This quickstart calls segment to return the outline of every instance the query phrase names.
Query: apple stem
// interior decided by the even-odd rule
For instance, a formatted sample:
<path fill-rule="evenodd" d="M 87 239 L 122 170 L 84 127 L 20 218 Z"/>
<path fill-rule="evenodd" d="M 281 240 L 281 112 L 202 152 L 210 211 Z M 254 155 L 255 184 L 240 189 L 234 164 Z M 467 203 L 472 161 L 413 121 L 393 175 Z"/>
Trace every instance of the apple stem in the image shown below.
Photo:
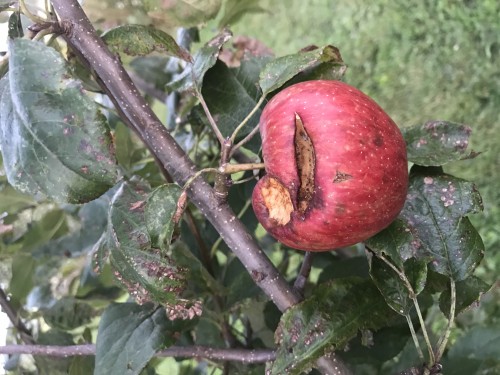
<path fill-rule="evenodd" d="M 244 164 L 227 164 L 221 167 L 221 172 L 225 174 L 232 174 L 240 172 L 253 170 L 260 169 L 264 169 L 266 164 L 262 163 L 246 163 Z"/>
<path fill-rule="evenodd" d="M 302 264 L 296 279 L 293 286 L 296 291 L 302 294 L 304 289 L 311 270 L 313 261 L 314 253 L 306 250 L 303 260 Z"/>

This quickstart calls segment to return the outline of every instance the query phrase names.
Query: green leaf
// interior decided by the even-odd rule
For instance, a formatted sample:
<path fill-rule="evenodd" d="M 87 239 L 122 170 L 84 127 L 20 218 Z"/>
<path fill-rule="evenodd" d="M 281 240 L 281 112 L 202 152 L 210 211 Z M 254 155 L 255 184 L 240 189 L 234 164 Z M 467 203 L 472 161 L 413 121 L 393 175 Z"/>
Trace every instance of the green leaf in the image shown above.
<path fill-rule="evenodd" d="M 485 327 L 477 326 L 472 328 L 463 336 L 459 338 L 455 344 L 449 349 L 448 358 L 474 358 L 482 360 L 486 360 L 490 359 L 498 361 L 500 357 L 500 327 L 496 326 Z"/>
<path fill-rule="evenodd" d="M 177 57 L 189 62 L 193 59 L 188 52 L 177 44 L 174 38 L 168 34 L 151 26 L 137 25 L 123 25 L 112 29 L 103 34 L 102 38 L 113 53 L 122 52 L 130 56 L 145 55 L 155 52 L 165 53 Z"/>
<path fill-rule="evenodd" d="M 94 374 L 120 375 L 127 374 L 139 374 L 156 352 L 162 348 L 170 346 L 176 341 L 174 332 L 186 329 L 189 322 L 169 321 L 166 317 L 164 309 L 155 307 L 151 304 L 141 306 L 131 303 L 112 304 L 104 311 L 99 325 L 96 346 L 96 362 Z"/>
<path fill-rule="evenodd" d="M 481 374 L 498 374 L 500 369 L 500 329 L 497 324 L 492 326 L 476 326 L 467 331 L 463 336 L 457 339 L 455 343 L 449 350 L 447 354 L 442 361 L 444 371 L 448 374 L 458 375 Z"/>
<path fill-rule="evenodd" d="M 194 62 L 185 69 L 176 80 L 167 85 L 167 89 L 170 91 L 184 91 L 191 90 L 195 88 L 200 92 L 202 88 L 204 76 L 209 69 L 214 66 L 216 62 L 222 47 L 231 37 L 232 33 L 228 30 L 224 29 L 215 37 L 202 47 L 200 49 L 194 56 Z"/>
<path fill-rule="evenodd" d="M 402 351 L 409 337 L 409 332 L 407 324 L 396 325 L 398 326 L 385 327 L 373 333 L 372 338 L 368 343 L 363 343 L 363 335 L 357 335 L 361 337 L 349 341 L 349 350 L 341 353 L 342 358 L 351 365 L 358 364 L 375 364 L 379 366 L 384 362 L 392 359 Z M 372 331 L 368 331 L 368 337 Z"/>
<path fill-rule="evenodd" d="M 82 326 L 89 323 L 93 318 L 96 315 L 93 308 L 87 303 L 79 301 L 72 297 L 66 297 L 60 299 L 46 311 L 43 311 L 43 317 L 46 323 L 50 325 L 51 327 L 63 330 L 71 330 Z"/>
<path fill-rule="evenodd" d="M 400 269 L 403 265 L 404 261 L 411 258 L 414 254 L 412 243 L 413 238 L 405 220 L 397 218 L 384 230 L 364 242 L 366 246 L 377 255 L 389 255 L 394 264 Z"/>
<path fill-rule="evenodd" d="M 207 270 L 196 256 L 192 252 L 184 242 L 180 241 L 177 241 L 171 245 L 171 251 L 172 257 L 176 264 L 186 272 L 185 279 L 188 284 L 187 290 L 193 294 L 188 296 L 189 298 L 200 301 L 200 293 L 211 295 L 216 291 L 221 292 L 223 291 L 223 287 Z"/>
<path fill-rule="evenodd" d="M 332 282 L 320 285 L 314 291 L 313 296 L 287 310 L 283 315 L 275 335 L 279 345 L 276 359 L 270 369 L 270 374 L 299 374 L 312 366 L 317 358 L 332 350 L 339 349 L 344 345 L 361 330 L 376 330 L 393 322 L 396 315 L 387 305 L 377 289 L 371 281 L 361 281 L 357 279 L 337 279 Z"/>
<path fill-rule="evenodd" d="M 156 223 L 161 223 L 167 227 L 173 213 L 166 210 L 156 210 L 156 214 L 164 216 L 157 218 L 157 222 L 145 217 L 155 211 L 145 214 L 150 189 L 148 185 L 135 182 L 124 182 L 120 186 L 112 200 L 108 216 L 108 225 L 107 234 L 100 242 L 99 246 L 102 254 L 105 250 L 109 252 L 110 263 L 118 279 L 140 303 L 151 301 L 167 305 L 177 302 L 178 295 L 185 287 L 185 270 L 175 265 L 172 259 L 168 256 L 156 245 L 161 234 L 165 239 L 169 237 L 168 230 L 159 234 L 159 229 L 155 227 Z M 163 205 L 159 199 L 153 198 L 155 204 Z M 162 194 L 168 203 L 171 199 Z M 102 259 L 105 255 L 98 255 L 98 259 Z M 159 194 L 163 193 L 167 190 L 161 190 Z M 151 206 L 148 210 L 155 210 Z"/>
<path fill-rule="evenodd" d="M 9 74 L 0 81 L 0 147 L 2 151 L 5 171 L 11 185 L 23 192 L 42 197 L 46 196 L 59 202 L 82 203 L 96 198 L 109 189 L 114 183 L 117 177 L 116 165 L 111 137 L 103 116 L 99 114 L 97 105 L 88 97 L 82 93 L 80 83 L 70 78 L 64 61 L 57 52 L 41 43 L 23 39 L 14 39 L 10 44 Z"/>
<path fill-rule="evenodd" d="M 248 0 L 244 1 L 238 0 L 226 0 L 223 9 L 223 13 L 222 17 L 219 22 L 219 29 L 233 25 L 239 21 L 244 15 L 252 13 L 260 13 L 265 11 L 265 9 L 259 5 L 260 0 Z"/>
<path fill-rule="evenodd" d="M 94 369 L 94 356 L 77 356 L 72 358 L 71 364 L 69 368 L 68 375 L 88 375 L 93 373 Z"/>
<path fill-rule="evenodd" d="M 0 182 L 0 212 L 4 213 L 13 214 L 19 211 L 34 205 L 35 203 L 31 196 L 22 193 L 15 189 L 6 182 Z"/>
<path fill-rule="evenodd" d="M 457 281 L 467 278 L 483 258 L 484 252 L 484 245 L 480 236 L 469 220 L 465 215 L 480 212 L 483 208 L 481 198 L 473 183 L 445 174 L 439 170 L 435 170 L 431 168 L 415 167 L 411 171 L 407 202 L 400 216 L 406 223 L 409 232 L 413 237 L 411 243 L 413 251 L 418 260 L 429 256 L 432 260 L 430 264 L 432 269 Z"/>
<path fill-rule="evenodd" d="M 111 197 L 111 192 L 109 192 L 97 199 L 87 203 L 79 207 L 75 216 L 74 215 L 75 222 L 70 232 L 60 237 L 51 240 L 43 244 L 32 251 L 33 257 L 42 257 L 49 256 L 56 257 L 60 259 L 64 257 L 75 257 L 90 252 L 95 244 L 101 236 L 107 225 L 107 212 Z"/>
<path fill-rule="evenodd" d="M 230 136 L 235 129 L 257 104 L 262 94 L 256 84 L 260 70 L 270 58 L 254 58 L 246 60 L 242 60 L 241 65 L 237 68 L 229 68 L 223 63 L 219 61 L 207 73 L 203 82 L 202 94 L 212 115 L 217 118 L 217 124 L 222 134 L 226 137 Z M 252 117 L 245 128 L 238 135 L 242 137 L 249 133 L 259 122 L 261 110 L 259 109 Z"/>
<path fill-rule="evenodd" d="M 483 209 L 481 197 L 473 183 L 445 174 L 438 168 L 430 168 L 414 166 L 411 172 L 407 199 L 404 207 L 397 220 L 389 227 L 366 242 L 367 246 L 377 254 L 388 254 L 396 265 L 400 266 L 403 262 L 412 257 L 429 262 L 432 270 L 449 277 L 457 281 L 465 279 L 471 274 L 483 257 L 484 251 L 484 245 L 479 234 L 470 222 L 466 215 L 479 212 Z"/>
<path fill-rule="evenodd" d="M 471 132 L 471 128 L 462 124 L 444 121 L 430 121 L 425 124 L 402 129 L 403 134 L 407 145 L 408 160 L 416 164 L 424 166 L 440 166 L 452 161 L 456 161 L 465 158 Z"/>
<path fill-rule="evenodd" d="M 268 63 L 260 74 L 260 79 L 259 84 L 264 94 L 268 94 L 273 91 L 279 88 L 298 74 L 314 67 L 320 67 L 322 71 L 319 77 L 313 76 L 308 79 L 318 79 L 323 77 L 327 71 L 330 72 L 329 79 L 339 79 L 343 74 L 345 70 L 345 66 L 337 48 L 330 45 L 324 47 L 278 58 Z"/>
<path fill-rule="evenodd" d="M 175 225 L 172 220 L 177 208 L 177 202 L 180 196 L 182 189 L 177 184 L 167 184 L 159 187 L 154 190 L 148 195 L 144 211 L 146 225 L 151 241 L 152 247 L 164 250 L 168 249 L 172 240 Z"/>
<path fill-rule="evenodd" d="M 227 289 L 228 293 L 226 300 L 226 306 L 229 308 L 241 301 L 248 298 L 252 298 L 260 294 L 261 290 L 253 280 L 250 275 L 246 270 L 239 259 L 234 257 L 228 261 L 228 265 L 224 274 L 224 284 Z"/>
<path fill-rule="evenodd" d="M 21 13 L 17 11 L 13 12 L 9 18 L 8 25 L 8 34 L 9 38 L 13 39 L 16 38 L 22 38 L 24 35 L 23 27 L 22 26 Z"/>
<path fill-rule="evenodd" d="M 174 73 L 173 69 L 169 69 L 170 58 L 165 56 L 151 55 L 152 56 L 138 57 L 133 59 L 130 64 L 136 74 L 144 80 L 159 89 L 162 90 L 167 83 L 171 81 Z M 177 68 L 176 64 L 175 68 Z"/>
<path fill-rule="evenodd" d="M 491 285 L 474 276 L 470 276 L 467 279 L 456 282 L 456 314 L 458 314 L 466 309 L 474 303 L 478 303 L 481 296 L 491 288 Z M 448 284 L 448 289 L 441 294 L 439 301 L 439 305 L 442 312 L 448 317 L 450 310 L 450 288 Z"/>
<path fill-rule="evenodd" d="M 197 25 L 215 18 L 220 9 L 222 0 L 171 0 L 167 1 L 159 0 L 146 0 L 145 5 L 146 9 L 149 10 L 148 15 L 154 19 L 160 19 L 165 25 L 169 25 L 169 27 L 180 26 L 184 27 Z"/>
<path fill-rule="evenodd" d="M 36 263 L 34 258 L 29 254 L 19 252 L 13 257 L 11 266 L 12 276 L 9 285 L 9 292 L 11 295 L 11 299 L 22 304 L 34 286 L 33 276 L 36 268 Z"/>
<path fill-rule="evenodd" d="M 399 271 L 406 276 L 412 288 L 414 293 L 410 293 L 408 287 L 394 270 L 383 261 L 374 255 L 370 261 L 370 274 L 375 284 L 384 297 L 388 305 L 399 314 L 404 316 L 408 315 L 413 306 L 413 298 L 419 294 L 424 289 L 427 273 L 427 267 L 426 262 L 417 260 L 412 258 L 405 262 L 404 268 Z"/>

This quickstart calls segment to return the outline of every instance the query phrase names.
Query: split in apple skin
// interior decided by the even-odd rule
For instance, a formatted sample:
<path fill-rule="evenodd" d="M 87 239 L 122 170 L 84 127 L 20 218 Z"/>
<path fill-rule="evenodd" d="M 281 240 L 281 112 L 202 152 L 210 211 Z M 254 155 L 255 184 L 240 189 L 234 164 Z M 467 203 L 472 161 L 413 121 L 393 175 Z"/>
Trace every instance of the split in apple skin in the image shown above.
<path fill-rule="evenodd" d="M 298 83 L 283 90 L 270 100 L 264 109 L 259 124 L 261 133 L 266 175 L 260 179 L 253 191 L 252 202 L 255 214 L 265 229 L 279 241 L 292 248 L 311 251 L 325 251 L 352 245 L 365 240 L 387 227 L 397 216 L 403 207 L 406 199 L 408 183 L 408 168 L 405 142 L 398 127 L 386 113 L 369 97 L 357 89 L 339 81 L 316 80 Z"/>

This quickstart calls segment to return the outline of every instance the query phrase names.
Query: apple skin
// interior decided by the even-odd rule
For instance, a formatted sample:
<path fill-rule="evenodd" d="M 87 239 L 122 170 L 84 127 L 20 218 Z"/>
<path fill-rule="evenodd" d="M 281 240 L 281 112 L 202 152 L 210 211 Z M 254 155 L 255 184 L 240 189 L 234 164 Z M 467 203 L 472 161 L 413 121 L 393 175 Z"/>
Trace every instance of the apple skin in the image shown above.
<path fill-rule="evenodd" d="M 359 90 L 340 81 L 315 80 L 299 83 L 286 88 L 273 97 L 264 108 L 259 123 L 266 174 L 255 186 L 252 197 L 253 209 L 259 221 L 270 234 L 285 245 L 297 249 L 311 251 L 325 251 L 352 245 L 365 240 L 387 227 L 396 217 L 402 209 L 406 198 L 408 183 L 408 168 L 405 142 L 399 129 L 389 116 L 370 98 Z M 305 210 L 300 210 L 298 201 L 300 180 L 295 151 L 296 113 L 300 118 L 313 146 L 315 155 L 314 176 L 314 190 Z"/>

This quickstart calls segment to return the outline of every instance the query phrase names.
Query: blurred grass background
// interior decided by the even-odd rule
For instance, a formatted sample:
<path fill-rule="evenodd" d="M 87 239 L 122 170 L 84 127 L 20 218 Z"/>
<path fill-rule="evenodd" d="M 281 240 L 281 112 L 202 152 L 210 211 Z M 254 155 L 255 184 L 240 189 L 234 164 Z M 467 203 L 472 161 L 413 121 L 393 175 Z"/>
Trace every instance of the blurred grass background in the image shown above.
<path fill-rule="evenodd" d="M 364 1 L 360 0 L 290 0 L 284 1 L 260 0 L 264 12 L 247 15 L 231 28 L 236 35 L 247 35 L 258 39 L 275 51 L 277 56 L 294 53 L 304 47 L 313 44 L 320 46 L 330 44 L 337 46 L 349 67 L 344 79 L 373 97 L 401 127 L 438 119 L 469 124 L 473 130 L 470 149 L 482 153 L 477 158 L 446 165 L 445 170 L 450 173 L 474 181 L 483 197 L 485 209 L 484 213 L 471 217 L 481 234 L 487 248 L 486 259 L 480 271 L 491 281 L 500 265 L 500 155 L 500 0 L 425 0 L 421 1 L 387 0 Z"/>

